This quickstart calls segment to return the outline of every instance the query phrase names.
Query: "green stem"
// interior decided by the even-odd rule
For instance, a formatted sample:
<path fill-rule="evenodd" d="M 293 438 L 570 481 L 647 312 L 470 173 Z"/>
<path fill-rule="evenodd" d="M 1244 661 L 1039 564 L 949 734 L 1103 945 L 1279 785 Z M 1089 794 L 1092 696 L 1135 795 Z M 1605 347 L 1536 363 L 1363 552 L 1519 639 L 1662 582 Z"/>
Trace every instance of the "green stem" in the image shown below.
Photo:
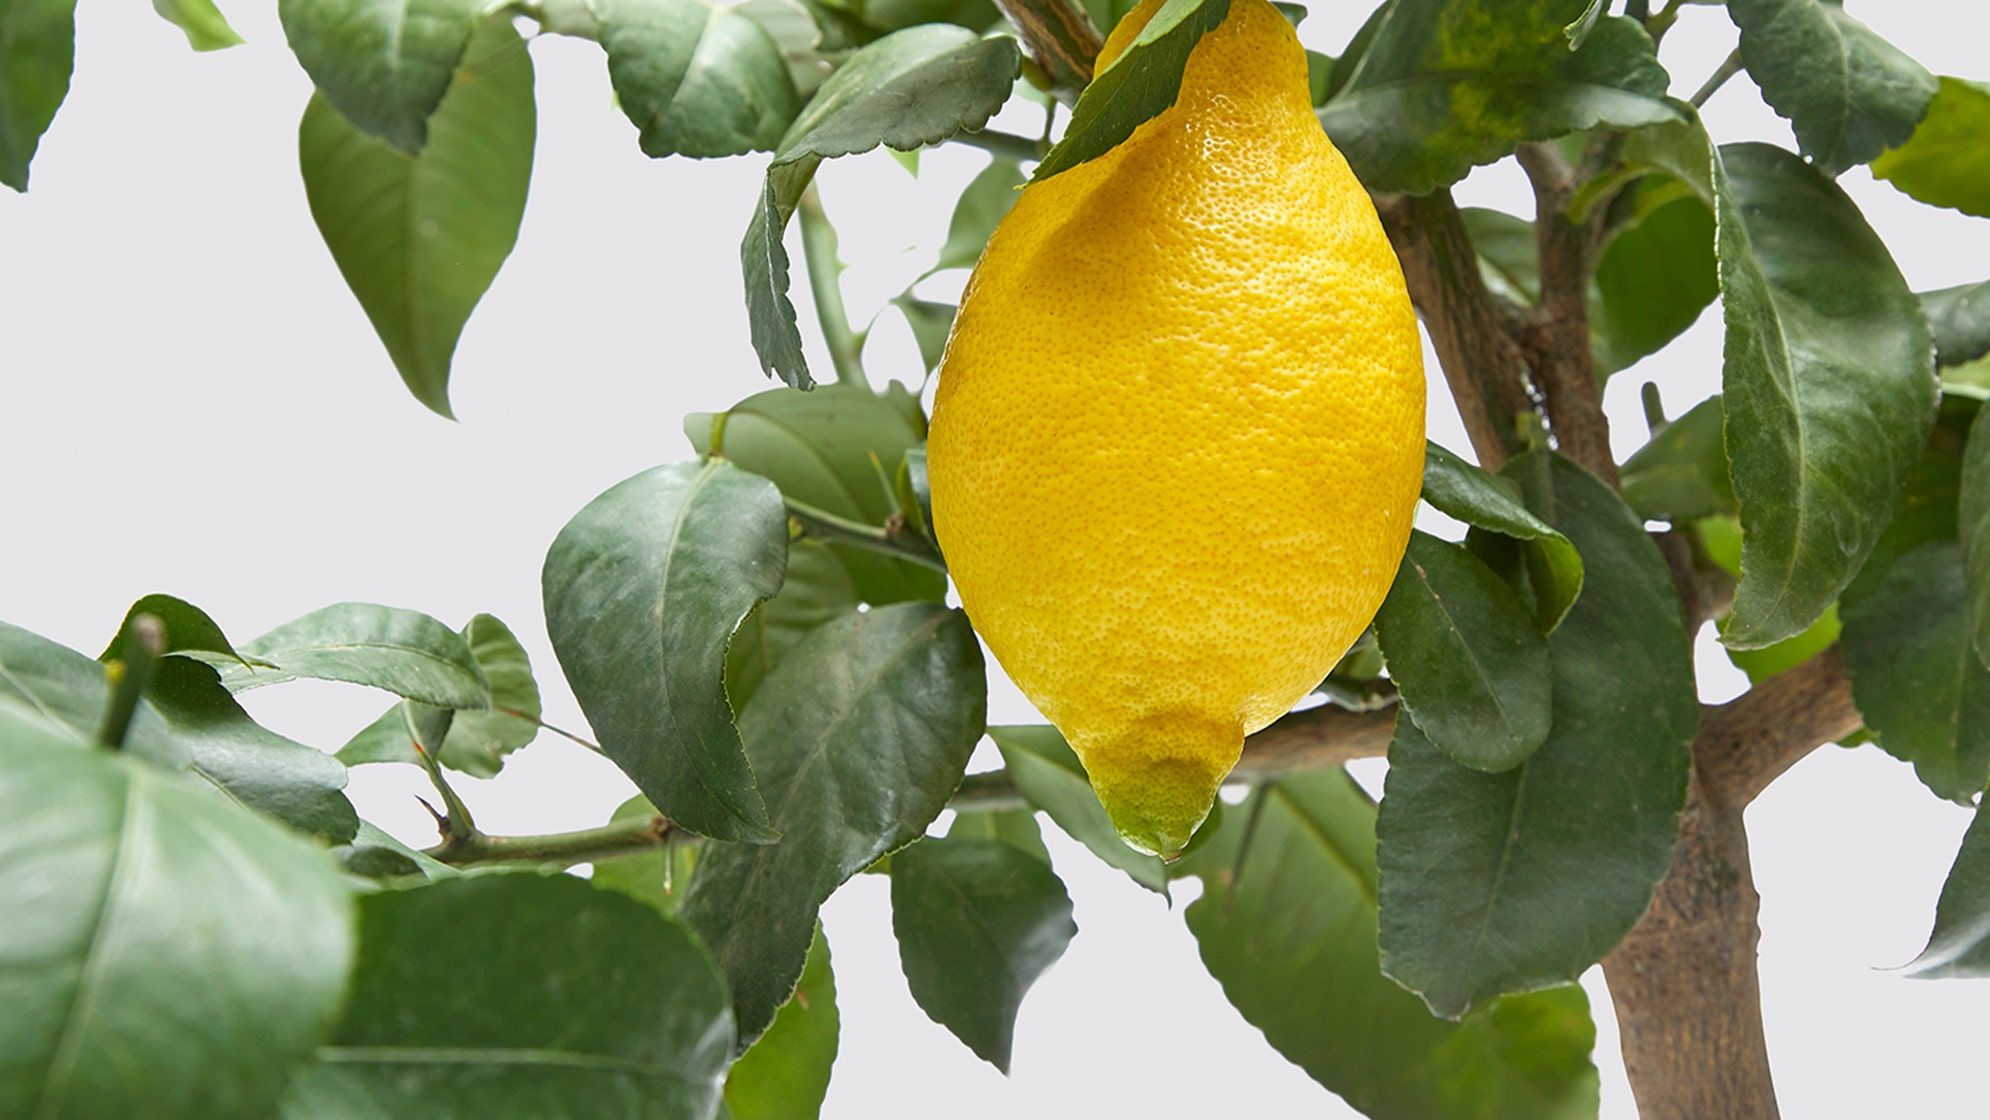
<path fill-rule="evenodd" d="M 152 614 L 139 614 L 130 621 L 120 659 L 110 662 L 106 671 L 112 683 L 112 691 L 98 734 L 101 743 L 112 750 L 121 749 L 140 701 L 166 648 L 166 633 L 162 620 Z"/>
<path fill-rule="evenodd" d="M 1714 94 L 1742 69 L 1742 60 L 1738 47 L 1728 55 L 1716 70 L 1688 100 L 1696 108 L 1702 107 Z"/>
<path fill-rule="evenodd" d="M 555 834 L 508 836 L 473 835 L 458 843 L 441 845 L 426 853 L 445 863 L 460 865 L 508 862 L 531 862 L 568 865 L 652 851 L 664 845 L 675 832 L 669 821 L 659 816 L 619 821 L 595 828 Z"/>
<path fill-rule="evenodd" d="M 897 517 L 883 527 L 850 519 L 789 499 L 786 503 L 789 516 L 803 534 L 827 542 L 847 544 L 899 558 L 942 572 L 946 570 L 945 562 L 919 532 Z"/>
<path fill-rule="evenodd" d="M 438 756 L 441 736 L 434 745 L 423 743 L 413 701 L 404 701 L 401 706 L 404 722 L 419 761 L 444 805 L 444 815 L 440 823 L 445 832 L 444 847 L 453 847 L 467 842 L 481 835 L 467 807 L 446 780 Z"/>
<path fill-rule="evenodd" d="M 536 716 L 514 709 L 500 706 L 494 709 L 503 714 L 531 722 L 541 729 L 585 748 L 598 754 L 606 754 L 599 744 L 576 733 L 551 724 Z"/>
<path fill-rule="evenodd" d="M 996 130 L 983 130 L 976 132 L 964 132 L 952 138 L 954 142 L 981 149 L 997 156 L 1022 161 L 1036 161 L 1042 158 L 1043 150 L 1038 141 L 1028 137 Z"/>
<path fill-rule="evenodd" d="M 837 236 L 824 211 L 815 187 L 811 185 L 804 193 L 798 207 L 802 241 L 810 286 L 822 330 L 840 383 L 867 385 L 861 362 L 861 341 L 851 328 L 840 286 L 843 264 L 839 258 Z"/>

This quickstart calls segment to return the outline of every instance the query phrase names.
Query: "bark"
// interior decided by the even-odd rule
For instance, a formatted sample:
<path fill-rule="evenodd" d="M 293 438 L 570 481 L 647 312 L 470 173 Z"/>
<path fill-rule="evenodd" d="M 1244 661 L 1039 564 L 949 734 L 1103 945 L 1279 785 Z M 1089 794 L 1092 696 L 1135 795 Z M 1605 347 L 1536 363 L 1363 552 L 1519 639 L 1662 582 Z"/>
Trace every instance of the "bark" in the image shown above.
<path fill-rule="evenodd" d="M 997 5 L 1016 28 L 1030 58 L 1043 69 L 1057 90 L 1075 94 L 1091 80 L 1094 60 L 1103 44 L 1101 36 L 1082 7 L 1073 0 L 996 0 Z"/>

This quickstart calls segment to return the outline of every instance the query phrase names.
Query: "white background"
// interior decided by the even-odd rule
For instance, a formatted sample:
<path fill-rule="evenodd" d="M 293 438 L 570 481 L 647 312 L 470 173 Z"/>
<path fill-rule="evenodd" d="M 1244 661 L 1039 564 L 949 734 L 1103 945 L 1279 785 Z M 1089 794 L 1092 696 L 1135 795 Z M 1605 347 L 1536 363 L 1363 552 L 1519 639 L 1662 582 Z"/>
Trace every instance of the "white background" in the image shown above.
<path fill-rule="evenodd" d="M 0 617 L 94 653 L 134 597 L 164 590 L 200 603 L 240 639 L 328 602 L 355 598 L 423 609 L 456 624 L 485 609 L 510 621 L 535 657 L 551 721 L 581 724 L 544 637 L 537 579 L 544 548 L 569 515 L 603 488 L 649 465 L 688 456 L 679 420 L 765 388 L 748 345 L 736 255 L 763 161 L 647 161 L 612 101 L 597 47 L 553 38 L 535 44 L 541 132 L 529 211 L 517 249 L 462 339 L 453 393 L 461 423 L 434 418 L 407 395 L 315 233 L 296 172 L 295 127 L 309 84 L 283 45 L 271 4 L 234 2 L 228 12 L 250 45 L 201 57 L 141 5 L 82 4 L 74 87 L 35 163 L 32 194 L 0 194 L 0 474 L 7 492 L 0 546 Z M 1023 1006 L 1012 1080 L 985 1067 L 914 1006 L 898 970 L 883 879 L 859 877 L 826 907 L 845 1029 L 826 1115 L 839 1118 L 1147 1115 L 1353 1116 L 1243 1023 L 1205 973 L 1176 912 L 1054 834 L 1052 848 L 1075 899 L 1081 935 Z M 1910 981 L 1887 971 L 1917 953 L 1967 814 L 1926 794 L 1906 767 L 1870 748 L 1818 751 L 1749 811 L 1762 909 L 1763 990 L 1774 1066 L 1788 1116 L 1961 1116 L 1980 1096 L 1984 986 Z M 852 314 L 865 318 L 931 261 L 956 193 L 986 158 L 963 148 L 927 155 L 918 179 L 881 154 L 826 165 L 821 189 L 842 233 Z M 605 762 L 547 736 L 490 783 L 461 783 L 484 828 L 542 832 L 598 824 L 629 788 Z M 1856 169 L 1843 179 L 1920 290 L 1990 276 L 1990 224 L 1921 208 Z M 1894 0 L 1853 10 L 1937 72 L 1980 77 L 1989 19 L 1974 5 Z M 1712 311 L 1673 349 L 1612 381 L 1607 400 L 1620 452 L 1640 442 L 1637 383 L 1657 379 L 1675 416 L 1719 383 L 1719 315 Z M 297 738 L 333 749 L 382 707 L 380 696 L 338 686 L 302 684 L 252 694 L 255 714 Z M 1735 38 L 1720 8 L 1691 7 L 1662 52 L 1683 96 L 1712 71 Z M 351 791 L 364 814 L 413 842 L 429 830 L 404 767 L 359 771 Z M 1791 141 L 1742 77 L 1708 107 L 1718 138 Z M 1604 986 L 1592 972 L 1606 1117 L 1632 1116 Z M 1301 29 L 1309 46 L 1337 54 L 1371 5 L 1323 3 Z M 1511 164 L 1479 172 L 1458 191 L 1465 202 L 1532 211 Z M 873 369 L 917 382 L 909 339 L 895 320 L 876 332 Z M 1725 700 L 1741 681 L 1704 635 L 1699 661 L 1704 696 Z M 1432 436 L 1468 450 L 1433 367 Z M 1010 685 L 995 680 L 992 719 L 1035 718 Z M 801 284 L 795 293 L 819 373 L 828 373 Z M 998 122 L 1026 131 L 1041 120 L 1020 107 Z"/>

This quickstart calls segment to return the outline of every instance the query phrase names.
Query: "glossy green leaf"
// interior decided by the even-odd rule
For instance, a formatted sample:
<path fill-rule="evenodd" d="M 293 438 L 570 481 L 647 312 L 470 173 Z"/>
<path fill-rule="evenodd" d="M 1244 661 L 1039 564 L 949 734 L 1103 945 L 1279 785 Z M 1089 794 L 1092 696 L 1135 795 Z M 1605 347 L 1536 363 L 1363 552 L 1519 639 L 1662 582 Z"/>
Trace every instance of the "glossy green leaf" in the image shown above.
<path fill-rule="evenodd" d="M 1009 1072 L 1016 1015 L 1029 988 L 1063 953 L 1077 931 L 1065 886 L 1046 863 L 1001 841 L 950 837 L 923 840 L 894 856 L 891 876 L 893 925 L 910 991 L 923 1010 L 982 1058 L 1005 1073 Z"/>
<path fill-rule="evenodd" d="M 427 141 L 430 119 L 446 96 L 479 21 L 492 6 L 489 0 L 279 0 L 277 7 L 289 44 L 324 99 L 360 132 L 378 138 L 408 153 L 419 151 Z"/>
<path fill-rule="evenodd" d="M 591 881 L 597 886 L 620 891 L 667 913 L 675 913 L 689 884 L 700 848 L 700 843 L 687 837 L 676 836 L 661 849 L 599 860 L 594 863 Z M 622 804 L 610 817 L 611 824 L 658 817 L 657 809 L 639 793 Z"/>
<path fill-rule="evenodd" d="M 531 1117 L 535 1120 L 701 1120 L 712 1115 L 734 1038 L 722 983 L 705 951 L 681 924 L 627 897 L 562 874 L 502 873 L 460 877 L 366 896 L 360 903 L 360 951 L 343 1019 L 313 1061 L 297 1072 L 280 1114 L 286 1120 L 352 1120 L 356 1117 Z M 475 948 L 466 952 L 464 931 L 475 931 Z"/>
<path fill-rule="evenodd" d="M 1498 0 L 1391 0 L 1375 21 L 1358 57 L 1353 50 L 1336 68 L 1333 93 L 1318 113 L 1328 132 L 1369 190 L 1422 193 L 1457 182 L 1476 166 L 1506 157 L 1523 141 L 1548 139 L 1602 125 L 1630 128 L 1678 119 L 1681 113 L 1665 97 L 1668 78 L 1640 24 L 1620 16 L 1599 19 L 1579 49 L 1572 49 L 1562 29 L 1585 14 L 1585 0 L 1550 0 L 1519 10 Z"/>
<path fill-rule="evenodd" d="M 429 122 L 426 146 L 412 156 L 355 128 L 320 96 L 307 105 L 299 135 L 300 159 L 310 210 L 338 267 L 413 395 L 438 415 L 453 416 L 448 393 L 451 360 L 464 326 L 515 244 L 526 203 L 536 132 L 533 68 L 523 42 L 503 18 L 485 24 L 470 43 L 461 72 Z"/>
<path fill-rule="evenodd" d="M 1758 648 L 1797 634 L 1816 620 L 1860 569 L 1895 509 L 1903 480 L 1923 447 L 1935 407 L 1932 346 L 1925 318 L 1884 246 L 1840 189 L 1791 152 L 1754 143 L 1723 147 L 1715 170 L 1727 339 L 1723 378 L 1728 457 L 1743 530 L 1742 572 L 1724 642 L 1736 648 Z"/>
<path fill-rule="evenodd" d="M 548 632 L 570 685 L 606 753 L 672 821 L 706 836 L 760 843 L 775 839 L 723 687 L 727 643 L 749 610 L 780 590 L 786 563 L 787 518 L 775 486 L 722 460 L 654 467 L 609 489 L 574 516 L 549 549 L 542 578 Z"/>
<path fill-rule="evenodd" d="M 1398 720 L 1378 825 L 1381 892 L 1380 942 L 1384 970 L 1447 1018 L 1486 1006 L 1496 996 L 1565 984 L 1599 961 L 1639 919 L 1671 860 L 1698 716 L 1691 652 L 1666 564 L 1638 519 L 1611 489 L 1565 458 L 1535 451 L 1511 461 L 1503 474 L 1522 485 L 1531 508 L 1570 537 L 1588 562 L 1585 590 L 1549 643 L 1553 669 L 1553 725 L 1548 741 L 1518 768 L 1495 775 L 1472 770 L 1443 755 L 1409 720 Z"/>
<path fill-rule="evenodd" d="M 726 156 L 773 148 L 801 106 L 779 45 L 761 26 L 732 7 L 695 0 L 592 0 L 617 100 L 640 132 L 643 152 L 655 158 L 678 154 L 696 157 Z"/>
<path fill-rule="evenodd" d="M 1972 362 L 1990 353 L 1990 280 L 1921 294 L 1920 298 L 1934 337 L 1938 367 L 1945 369 Z"/>
<path fill-rule="evenodd" d="M 743 711 L 769 673 L 812 630 L 856 608 L 860 600 L 848 571 L 830 547 L 817 540 L 803 539 L 790 543 L 787 573 L 781 591 L 752 612 L 739 626 L 727 651 L 725 676 L 727 693 L 735 708 Z"/>
<path fill-rule="evenodd" d="M 163 18 L 182 30 L 193 50 L 204 52 L 223 49 L 244 43 L 240 35 L 232 28 L 212 0 L 153 0 L 154 10 Z"/>
<path fill-rule="evenodd" d="M 1038 182 L 1102 155 L 1131 136 L 1139 126 L 1173 106 L 1179 95 L 1183 70 L 1201 37 L 1221 24 L 1230 11 L 1230 0 L 1165 0 L 1122 51 L 1081 92 L 1064 135 L 1037 166 L 1032 179 Z"/>
<path fill-rule="evenodd" d="M 1024 808 L 993 811 L 959 812 L 945 834 L 950 839 L 992 840 L 1008 845 L 1048 866 L 1052 860 L 1043 839 L 1041 829 L 1032 810 Z"/>
<path fill-rule="evenodd" d="M 1622 492 L 1625 500 L 1642 518 L 1682 523 L 1735 512 L 1735 501 L 1724 445 L 1721 397 L 1711 397 L 1656 430 L 1648 442 L 1622 464 Z"/>
<path fill-rule="evenodd" d="M 510 629 L 499 618 L 479 613 L 461 632 L 490 688 L 491 709 L 457 712 L 439 751 L 440 764 L 473 776 L 487 778 L 497 775 L 509 753 L 528 745 L 538 736 L 541 699 L 528 656 Z M 347 766 L 383 762 L 418 763 L 403 717 L 397 705 L 352 737 L 336 755 Z"/>
<path fill-rule="evenodd" d="M 1961 545 L 1969 607 L 1972 646 L 1985 664 L 1990 666 L 1990 422 L 1984 419 L 1990 411 L 1980 409 L 1970 427 L 1961 465 L 1958 489 L 1958 535 Z"/>
<path fill-rule="evenodd" d="M 939 257 L 931 272 L 960 268 L 970 268 L 977 262 L 995 227 L 1013 206 L 1025 179 L 1017 162 L 997 156 L 968 184 L 957 201 Z"/>
<path fill-rule="evenodd" d="M 1327 771 L 1292 775 L 1261 786 L 1241 805 L 1227 808 L 1222 827 L 1181 869 L 1202 879 L 1203 892 L 1184 913 L 1206 966 L 1243 1017 L 1263 1031 L 1269 1044 L 1324 1086 L 1374 1120 L 1594 1120 L 1598 1105 L 1598 1076 L 1589 1058 L 1595 1036 L 1582 990 L 1570 986 L 1507 999 L 1454 1025 L 1433 1017 L 1418 999 L 1381 974 L 1377 952 L 1375 807 L 1343 772 Z"/>
<path fill-rule="evenodd" d="M 490 702 L 490 689 L 467 642 L 458 633 L 432 617 L 419 612 L 364 603 L 342 603 L 322 608 L 278 627 L 237 647 L 251 665 L 214 653 L 188 654 L 216 667 L 229 690 L 236 692 L 308 678 L 350 683 L 377 688 L 411 700 L 446 708 L 485 708 Z"/>
<path fill-rule="evenodd" d="M 742 1042 L 758 1038 L 790 996 L 802 971 L 818 908 L 841 883 L 922 834 L 958 785 L 985 718 L 985 678 L 980 650 L 964 615 L 936 604 L 899 604 L 848 616 L 816 630 L 778 666 L 740 718 L 740 730 L 781 842 L 765 846 L 715 845 L 702 854 L 682 913 L 711 947 L 729 981 Z"/>
<path fill-rule="evenodd" d="M 1936 91 L 1936 79 L 1926 69 L 1852 17 L 1835 0 L 1727 0 L 1728 13 L 1740 30 L 1740 59 L 1772 108 L 1791 122 L 1803 152 L 1828 173 L 1835 174 L 1906 141 L 1929 110 L 1929 104 Z"/>
<path fill-rule="evenodd" d="M 1009 777 L 1028 802 L 1045 812 L 1065 832 L 1106 863 L 1127 873 L 1136 883 L 1158 893 L 1166 894 L 1167 869 L 1158 857 L 1135 850 L 1121 840 L 1093 790 L 1080 760 L 1055 728 L 1043 725 L 991 726 L 988 733 L 1002 755 Z"/>
<path fill-rule="evenodd" d="M 1545 632 L 1552 632 L 1580 595 L 1584 582 L 1584 559 L 1567 537 L 1538 517 L 1522 503 L 1510 481 L 1499 479 L 1433 443 L 1427 445 L 1421 498 L 1442 513 L 1475 528 L 1510 538 L 1523 543 L 1528 576 L 1535 590 L 1537 621 Z"/>
<path fill-rule="evenodd" d="M 1937 903 L 1934 925 L 1926 948 L 1909 967 L 1911 976 L 1925 979 L 1990 977 L 1990 808 L 1979 804 L 1946 880 Z"/>
<path fill-rule="evenodd" d="M 1990 133 L 1990 84 L 1944 76 L 1925 116 L 1904 143 L 1872 160 L 1872 173 L 1919 201 L 1935 206 L 1952 208 L 1979 217 L 1990 217 L 1990 145 L 1985 142 Z"/>
<path fill-rule="evenodd" d="M 1592 284 L 1591 323 L 1597 372 L 1605 376 L 1626 368 L 1662 348 L 1694 324 L 1718 294 L 1714 214 L 1710 206 L 1689 186 L 1670 179 L 1648 178 L 1622 194 L 1612 208 L 1611 233 L 1600 250 Z"/>
<path fill-rule="evenodd" d="M 27 190 L 31 163 L 40 141 L 68 92 L 74 58 L 74 24 L 75 0 L 0 0 L 0 182 L 21 193 Z"/>
<path fill-rule="evenodd" d="M 840 1021 L 829 946 L 818 924 L 795 995 L 784 1005 L 767 1031 L 732 1067 L 725 1082 L 724 1103 L 731 1120 L 813 1120 L 818 1116 L 827 1091 L 839 1043 Z"/>
<path fill-rule="evenodd" d="M 1552 685 L 1548 644 L 1518 594 L 1478 558 L 1463 547 L 1420 532 L 1412 533 L 1403 562 L 1375 620 L 1376 634 L 1405 709 L 1427 738 L 1454 760 L 1479 771 L 1498 772 L 1518 766 L 1548 738 Z"/>
<path fill-rule="evenodd" d="M 807 388 L 814 384 L 803 357 L 794 307 L 788 296 L 789 262 L 783 239 L 786 226 L 818 166 L 825 159 L 865 152 L 880 146 L 910 151 L 983 126 L 1009 97 L 1021 59 L 1014 41 L 1002 36 L 983 40 L 964 28 L 943 24 L 921 24 L 888 34 L 851 55 L 822 86 L 781 137 L 741 249 L 752 341 L 764 369 L 794 387 Z"/>
<path fill-rule="evenodd" d="M 78 749 L 51 730 L 0 710 L 0 885 L 0 1003 L 0 1115 L 55 1120 L 142 1116 L 159 1120 L 258 1120 L 271 1114 L 290 1067 L 309 1052 L 336 1015 L 352 950 L 351 898 L 330 855 L 280 827 L 213 796 L 197 784 L 125 754 Z"/>

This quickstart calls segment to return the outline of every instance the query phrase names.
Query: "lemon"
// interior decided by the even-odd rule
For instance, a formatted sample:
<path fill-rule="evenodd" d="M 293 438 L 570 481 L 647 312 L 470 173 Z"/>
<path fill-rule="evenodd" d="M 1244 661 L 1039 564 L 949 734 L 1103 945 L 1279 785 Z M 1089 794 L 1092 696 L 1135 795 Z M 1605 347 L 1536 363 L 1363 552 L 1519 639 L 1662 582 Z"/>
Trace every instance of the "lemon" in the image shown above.
<path fill-rule="evenodd" d="M 1406 548 L 1423 466 L 1424 381 L 1420 345 L 1403 275 L 1368 196 L 1323 132 L 1309 101 L 1306 60 L 1291 25 L 1265 0 L 1233 0 L 1228 16 L 1192 50 L 1177 103 L 1102 157 L 1028 186 L 993 235 L 969 282 L 943 358 L 928 447 L 933 521 L 965 610 L 1006 672 L 1075 748 L 1119 834 L 1134 846 L 1173 858 L 1203 821 L 1247 734 L 1269 724 L 1315 687 L 1371 621 Z M 1162 0 L 1144 0 L 1109 36 L 1100 67 L 1121 52 Z"/>

